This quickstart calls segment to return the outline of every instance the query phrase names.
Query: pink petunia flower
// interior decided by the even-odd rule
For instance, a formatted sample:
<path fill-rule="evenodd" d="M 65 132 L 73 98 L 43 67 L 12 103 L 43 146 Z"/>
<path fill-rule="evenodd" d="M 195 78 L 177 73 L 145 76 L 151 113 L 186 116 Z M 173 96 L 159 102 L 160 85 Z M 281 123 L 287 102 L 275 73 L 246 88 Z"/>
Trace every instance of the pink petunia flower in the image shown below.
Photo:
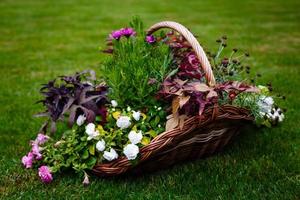
<path fill-rule="evenodd" d="M 122 31 L 120 30 L 115 30 L 117 31 L 113 31 L 111 34 L 111 37 L 117 40 L 119 40 L 122 36 Z"/>
<path fill-rule="evenodd" d="M 41 133 L 39 133 L 35 141 L 36 143 L 40 145 L 45 143 L 49 138 L 50 137 Z"/>
<path fill-rule="evenodd" d="M 151 44 L 156 42 L 156 38 L 152 35 L 148 35 L 147 37 L 146 35 L 146 43 L 147 41 L 150 45 Z"/>
<path fill-rule="evenodd" d="M 134 36 L 136 33 L 133 28 L 124 28 L 120 30 L 123 36 L 127 37 Z"/>
<path fill-rule="evenodd" d="M 133 28 L 122 28 L 122 29 L 114 31 L 110 34 L 110 38 L 113 39 L 119 40 L 122 36 L 128 37 L 135 36 L 136 34 L 136 33 Z"/>
<path fill-rule="evenodd" d="M 29 152 L 28 154 L 22 157 L 22 162 L 24 166 L 28 169 L 28 168 L 32 168 L 32 165 L 34 160 L 34 156 L 32 152 Z"/>
<path fill-rule="evenodd" d="M 38 174 L 41 179 L 44 183 L 50 183 L 53 179 L 51 172 L 47 166 L 41 166 L 38 170 Z"/>
<path fill-rule="evenodd" d="M 32 154 L 36 157 L 34 158 L 38 160 L 42 159 L 42 154 L 40 152 L 40 148 L 38 144 L 39 143 L 33 142 L 32 145 L 32 151 L 31 149 Z"/>

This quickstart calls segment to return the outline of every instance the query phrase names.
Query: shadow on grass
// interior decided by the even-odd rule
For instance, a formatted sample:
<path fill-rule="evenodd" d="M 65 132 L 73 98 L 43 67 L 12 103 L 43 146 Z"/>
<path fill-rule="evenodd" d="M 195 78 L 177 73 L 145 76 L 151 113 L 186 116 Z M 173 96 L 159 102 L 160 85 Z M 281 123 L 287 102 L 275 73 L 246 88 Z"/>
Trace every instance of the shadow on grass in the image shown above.
<path fill-rule="evenodd" d="M 145 173 L 141 171 L 135 172 L 131 171 L 120 175 L 108 177 L 98 177 L 108 181 L 118 182 L 139 181 L 143 180 L 150 178 L 162 176 L 168 173 L 175 173 L 182 170 L 182 169 L 189 168 L 193 165 L 198 165 L 204 162 L 207 163 L 211 160 L 218 159 L 223 157 L 227 158 L 229 156 L 231 160 L 236 160 L 241 158 L 241 149 L 243 150 L 243 154 L 248 154 L 247 159 L 251 159 L 250 155 L 255 156 L 257 152 L 253 152 L 253 140 L 259 140 L 261 134 L 261 130 L 256 127 L 252 125 L 247 125 L 240 130 L 240 134 L 236 135 L 224 148 L 222 151 L 214 153 L 214 154 L 209 156 L 205 156 L 199 159 L 188 159 L 175 163 L 170 166 L 166 167 L 161 166 L 161 168 L 149 171 Z M 93 175 L 93 177 L 97 177 L 97 175 Z"/>

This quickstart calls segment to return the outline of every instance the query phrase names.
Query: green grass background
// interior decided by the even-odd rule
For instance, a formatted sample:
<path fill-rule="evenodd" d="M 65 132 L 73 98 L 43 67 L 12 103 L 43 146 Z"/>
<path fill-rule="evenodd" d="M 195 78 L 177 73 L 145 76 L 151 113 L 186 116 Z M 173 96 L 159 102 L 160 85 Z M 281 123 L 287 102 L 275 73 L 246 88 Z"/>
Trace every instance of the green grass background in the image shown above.
<path fill-rule="evenodd" d="M 277 0 L 267 1 L 233 0 L 229 1 L 213 0 L 184 0 L 153 0 L 149 1 L 129 0 L 116 1 L 108 0 L 73 1 L 69 0 L 54 1 L 48 0 L 0 0 L 0 156 L 0 198 L 7 199 L 300 199 L 300 144 L 299 140 L 300 126 L 300 81 L 300 59 L 299 55 L 300 45 L 300 0 Z M 141 177 L 131 177 L 120 179 L 104 179 L 92 177 L 92 184 L 88 188 L 81 185 L 82 179 L 75 175 L 69 174 L 55 176 L 54 182 L 47 186 L 40 182 L 35 170 L 24 170 L 20 163 L 20 158 L 29 150 L 28 141 L 34 138 L 42 120 L 32 118 L 32 115 L 40 110 L 42 106 L 34 104 L 40 97 L 38 91 L 41 84 L 58 75 L 69 74 L 88 68 L 95 69 L 104 58 L 98 51 L 98 47 L 104 45 L 104 40 L 110 31 L 126 25 L 133 15 L 140 15 L 147 26 L 162 20 L 173 20 L 184 24 L 196 34 L 203 45 L 212 49 L 216 49 L 215 39 L 226 33 L 229 39 L 229 48 L 236 47 L 251 52 L 251 58 L 249 62 L 254 69 L 262 73 L 261 83 L 272 82 L 276 92 L 287 95 L 285 106 L 288 110 L 285 123 L 273 129 L 248 129 L 221 153 L 209 158 L 175 166 L 171 169 L 152 174 L 146 174 Z"/>

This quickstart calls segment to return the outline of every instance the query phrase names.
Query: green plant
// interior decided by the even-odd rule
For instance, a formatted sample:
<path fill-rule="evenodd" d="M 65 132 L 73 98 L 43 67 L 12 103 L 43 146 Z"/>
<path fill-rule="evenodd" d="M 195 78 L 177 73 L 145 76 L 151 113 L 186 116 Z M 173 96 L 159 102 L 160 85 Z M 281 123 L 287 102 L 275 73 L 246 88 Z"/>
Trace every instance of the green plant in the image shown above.
<path fill-rule="evenodd" d="M 142 22 L 136 18 L 130 24 L 136 32 L 136 34 L 129 37 L 123 37 L 116 39 L 112 39 L 113 49 L 113 54 L 100 68 L 102 76 L 106 82 L 110 86 L 109 97 L 112 99 L 116 99 L 121 106 L 128 105 L 135 109 L 142 108 L 152 105 L 157 105 L 155 98 L 155 95 L 159 88 L 161 83 L 169 72 L 170 71 L 169 66 L 171 62 L 171 57 L 169 47 L 162 42 L 149 43 L 145 42 L 145 34 Z"/>

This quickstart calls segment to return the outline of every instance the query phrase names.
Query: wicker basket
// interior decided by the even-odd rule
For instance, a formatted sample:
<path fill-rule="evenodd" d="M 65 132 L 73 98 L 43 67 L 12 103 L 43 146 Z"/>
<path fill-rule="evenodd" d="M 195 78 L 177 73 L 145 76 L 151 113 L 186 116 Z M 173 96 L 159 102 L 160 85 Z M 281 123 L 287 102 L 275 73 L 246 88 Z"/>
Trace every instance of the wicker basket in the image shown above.
<path fill-rule="evenodd" d="M 96 165 L 92 170 L 93 173 L 101 177 L 120 175 L 126 173 L 140 173 L 152 171 L 168 167 L 180 161 L 195 159 L 208 156 L 223 149 L 224 146 L 238 133 L 240 129 L 245 123 L 253 120 L 253 118 L 248 110 L 230 105 L 224 105 L 222 106 L 215 106 L 205 110 L 201 117 L 197 116 L 192 117 L 185 121 L 184 125 L 181 129 L 178 128 L 162 133 L 153 139 L 150 144 L 140 149 L 140 156 L 137 163 L 133 164 L 124 156 L 110 162 Z M 171 28 L 179 33 L 190 43 L 196 54 L 200 62 L 206 77 L 207 83 L 211 87 L 215 85 L 215 79 L 209 62 L 202 48 L 194 36 L 183 26 L 175 22 L 165 21 L 156 24 L 149 28 L 148 35 L 162 28 Z"/>

